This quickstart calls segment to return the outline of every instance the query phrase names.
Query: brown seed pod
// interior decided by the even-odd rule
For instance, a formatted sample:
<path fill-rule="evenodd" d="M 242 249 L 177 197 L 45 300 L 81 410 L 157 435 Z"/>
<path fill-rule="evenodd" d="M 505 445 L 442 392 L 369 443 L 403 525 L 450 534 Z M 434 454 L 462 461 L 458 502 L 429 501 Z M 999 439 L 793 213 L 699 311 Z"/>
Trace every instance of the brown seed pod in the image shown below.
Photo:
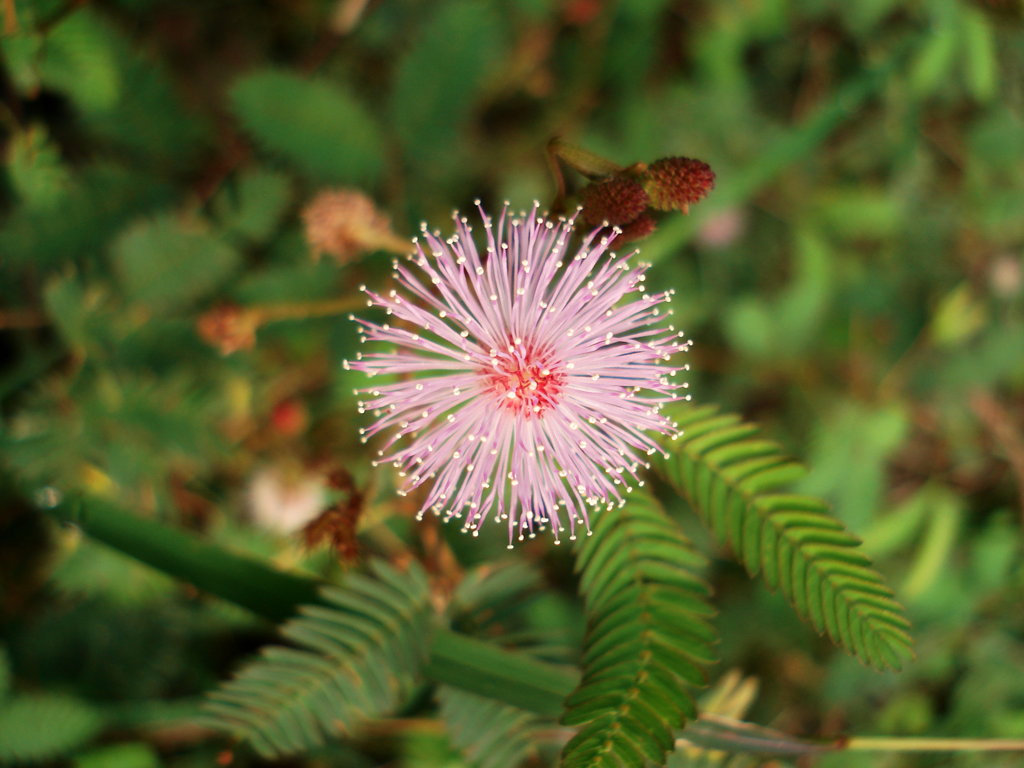
<path fill-rule="evenodd" d="M 645 211 L 649 203 L 648 194 L 640 184 L 632 179 L 621 177 L 614 177 L 606 181 L 590 183 L 580 192 L 580 200 L 583 207 L 582 215 L 585 222 L 592 226 L 599 226 L 604 223 L 621 226 L 633 221 Z"/>
<path fill-rule="evenodd" d="M 649 197 L 651 206 L 660 210 L 679 210 L 687 214 L 690 205 L 702 200 L 714 186 L 715 174 L 707 164 L 698 160 L 682 157 L 671 157 L 661 159 L 651 164 L 640 180 Z"/>

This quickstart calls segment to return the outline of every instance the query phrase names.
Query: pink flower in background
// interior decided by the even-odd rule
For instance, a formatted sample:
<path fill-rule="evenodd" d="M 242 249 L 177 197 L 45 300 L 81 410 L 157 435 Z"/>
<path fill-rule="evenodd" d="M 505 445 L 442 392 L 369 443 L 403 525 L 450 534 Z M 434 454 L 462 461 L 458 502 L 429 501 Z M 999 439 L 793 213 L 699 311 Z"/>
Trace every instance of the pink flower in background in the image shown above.
<path fill-rule="evenodd" d="M 659 410 L 687 385 L 671 381 L 684 366 L 670 364 L 672 355 L 689 347 L 671 325 L 663 327 L 661 305 L 670 300 L 670 293 L 644 293 L 645 265 L 630 266 L 625 258 L 609 251 L 611 242 L 593 231 L 573 254 L 566 251 L 574 221 L 552 221 L 539 214 L 536 207 L 516 218 L 505 209 L 496 224 L 481 210 L 486 236 L 486 254 L 477 251 L 467 219 L 455 215 L 456 233 L 446 240 L 424 228 L 412 260 L 427 280 L 396 261 L 396 278 L 409 294 L 392 291 L 385 297 L 366 290 L 369 305 L 386 309 L 389 322 L 380 324 L 358 319 L 368 339 L 392 344 L 394 349 L 361 355 L 344 365 L 389 380 L 362 392 L 373 398 L 360 404 L 360 412 L 370 411 L 378 418 L 362 439 L 394 428 L 378 455 L 398 468 L 404 480 L 403 494 L 433 479 L 421 516 L 428 510 L 463 521 L 463 530 L 477 532 L 492 510 L 496 521 L 508 520 L 510 543 L 518 525 L 520 540 L 550 525 L 557 542 L 567 520 L 572 539 L 577 524 L 588 525 L 588 509 L 619 504 L 638 478 L 644 457 L 660 449 L 648 433 L 674 434 L 674 426 Z"/>

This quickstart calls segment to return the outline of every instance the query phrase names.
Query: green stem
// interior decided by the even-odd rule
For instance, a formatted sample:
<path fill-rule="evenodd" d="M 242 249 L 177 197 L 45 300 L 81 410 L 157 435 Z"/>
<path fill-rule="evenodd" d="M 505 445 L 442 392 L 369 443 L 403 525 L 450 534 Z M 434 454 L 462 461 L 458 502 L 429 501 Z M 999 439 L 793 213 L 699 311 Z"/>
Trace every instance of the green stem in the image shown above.
<path fill-rule="evenodd" d="M 577 687 L 580 677 L 577 670 L 539 661 L 525 654 L 506 651 L 489 642 L 448 631 L 435 632 L 426 674 L 437 682 L 444 682 L 483 696 L 543 715 L 557 717 L 563 710 L 563 700 Z"/>
<path fill-rule="evenodd" d="M 296 320 L 346 314 L 365 306 L 365 299 L 361 294 L 354 297 L 347 297 L 316 302 L 307 302 L 292 304 L 273 304 L 248 307 L 247 310 L 256 314 L 260 324 L 288 320 Z"/>
<path fill-rule="evenodd" d="M 994 739 L 907 737 L 850 737 L 844 746 L 847 751 L 920 752 L 946 752 L 961 751 L 982 752 L 999 751 L 997 752 L 1016 751 L 1024 752 L 1024 739 Z"/>
<path fill-rule="evenodd" d="M 550 140 L 547 146 L 549 157 L 558 157 L 579 173 L 589 179 L 601 178 L 624 171 L 622 167 L 588 150 L 555 137 Z"/>
<path fill-rule="evenodd" d="M 313 579 L 280 571 L 262 562 L 224 550 L 193 535 L 158 522 L 130 514 L 105 501 L 91 498 L 61 505 L 49 511 L 61 521 L 78 525 L 88 535 L 142 562 L 189 583 L 199 589 L 235 603 L 278 624 L 296 614 L 299 605 L 320 603 L 319 583 Z M 494 644 L 445 630 L 438 630 L 434 634 L 426 675 L 436 682 L 447 684 L 549 717 L 560 714 L 564 698 L 575 688 L 579 678 L 575 670 L 542 662 L 524 654 L 504 650 Z"/>
<path fill-rule="evenodd" d="M 250 558 L 232 553 L 183 531 L 124 511 L 104 500 L 90 498 L 71 504 L 64 504 L 50 511 L 62 521 L 75 524 L 92 537 L 148 565 L 189 583 L 201 590 L 242 606 L 276 623 L 293 616 L 298 605 L 319 603 L 318 584 L 311 579 L 277 570 Z"/>

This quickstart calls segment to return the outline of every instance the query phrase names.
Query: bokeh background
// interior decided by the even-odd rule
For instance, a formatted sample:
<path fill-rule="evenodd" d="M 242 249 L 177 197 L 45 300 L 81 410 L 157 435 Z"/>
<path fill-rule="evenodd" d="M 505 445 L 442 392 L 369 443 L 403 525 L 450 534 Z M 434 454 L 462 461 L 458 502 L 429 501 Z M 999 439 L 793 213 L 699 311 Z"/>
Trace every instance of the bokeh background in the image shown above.
<path fill-rule="evenodd" d="M 442 577 L 506 552 L 501 534 L 469 541 L 452 530 L 414 528 L 387 475 L 371 475 L 352 388 L 362 383 L 339 364 L 357 345 L 347 313 L 359 307 L 358 284 L 387 285 L 392 254 L 369 247 L 315 255 L 301 212 L 325 188 L 361 189 L 404 239 L 424 220 L 444 230 L 453 208 L 545 205 L 554 192 L 542 149 L 557 134 L 623 165 L 677 154 L 707 161 L 717 173 L 717 188 L 687 216 L 668 214 L 641 251 L 655 265 L 647 284 L 676 290 L 676 322 L 692 336 L 693 397 L 744 413 L 811 468 L 800 490 L 822 495 L 866 545 L 914 619 L 919 659 L 900 675 L 873 673 L 819 639 L 787 606 L 716 551 L 679 501 L 672 512 L 711 555 L 723 661 L 715 676 L 737 667 L 762 685 L 747 717 L 792 733 L 1024 737 L 1024 264 L 1024 6 L 1017 0 L 245 0 L 1 0 L 0 117 L 4 166 L 0 231 L 0 741 L 15 738 L 40 761 L 86 768 L 181 768 L 227 762 L 225 739 L 180 723 L 197 699 L 274 634 L 270 624 L 157 573 L 37 511 L 54 497 L 87 493 L 239 551 L 328 577 L 342 573 L 354 548 L 422 550 Z M 516 551 L 544 568 L 550 586 L 523 608 L 532 628 L 572 648 L 583 631 L 567 556 L 544 543 Z M 465 764 L 436 730 L 367 747 L 335 746 L 287 764 L 432 768 Z M 821 757 L 818 766 L 1019 766 L 1019 756 L 847 755 Z M 332 505 L 346 514 L 327 521 L 326 543 L 309 549 L 298 529 Z M 259 763 L 241 750 L 234 764 Z"/>

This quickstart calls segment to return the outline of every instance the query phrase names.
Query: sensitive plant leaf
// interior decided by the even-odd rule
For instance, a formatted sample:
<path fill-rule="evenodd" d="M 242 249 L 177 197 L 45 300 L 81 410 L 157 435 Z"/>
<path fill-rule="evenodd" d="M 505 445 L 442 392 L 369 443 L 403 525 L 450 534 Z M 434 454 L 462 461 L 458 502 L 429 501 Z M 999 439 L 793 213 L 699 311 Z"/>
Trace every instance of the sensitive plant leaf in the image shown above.
<path fill-rule="evenodd" d="M 934 17 L 932 22 L 933 26 L 917 53 L 909 71 L 911 88 L 918 96 L 927 97 L 933 95 L 948 79 L 956 58 L 958 40 L 960 37 L 962 28 L 956 3 L 952 3 L 947 1 L 933 4 L 931 10 Z"/>
<path fill-rule="evenodd" d="M 132 489 L 155 486 L 156 494 L 166 493 L 164 484 L 173 467 L 209 462 L 224 456 L 224 436 L 208 427 L 224 418 L 226 412 L 220 393 L 201 387 L 184 373 L 156 378 L 151 372 L 118 371 L 116 377 L 109 369 L 102 369 L 82 382 L 69 382 L 54 378 L 45 381 L 25 398 L 26 427 L 15 434 L 0 435 L 0 443 L 7 463 L 27 482 L 34 484 L 53 484 L 61 488 L 80 488 L 101 495 L 122 494 L 127 501 Z M 75 407 L 61 409 L 59 404 L 68 402 L 71 393 L 75 395 Z M 167 497 L 158 496 L 158 503 L 163 507 Z"/>
<path fill-rule="evenodd" d="M 984 13 L 979 9 L 967 7 L 963 11 L 963 41 L 965 49 L 965 56 L 967 83 L 972 95 L 978 102 L 988 102 L 996 95 L 998 86 L 998 74 L 999 70 L 995 34 Z"/>
<path fill-rule="evenodd" d="M 82 8 L 70 14 L 46 35 L 39 62 L 39 73 L 43 84 L 65 94 L 85 113 L 103 112 L 115 106 L 122 98 L 122 80 L 113 42 L 115 34 L 90 8 Z"/>
<path fill-rule="evenodd" d="M 136 45 L 88 8 L 79 8 L 65 17 L 44 36 L 29 36 L 15 49 L 17 78 L 23 82 L 22 90 L 31 93 L 40 85 L 66 96 L 74 105 L 85 134 L 93 141 L 127 152 L 134 159 L 173 165 L 176 172 L 196 156 L 208 133 L 205 122 L 185 108 L 177 92 L 168 69 L 137 49 Z"/>
<path fill-rule="evenodd" d="M 167 205 L 173 198 L 171 186 L 161 180 L 115 165 L 103 164 L 86 167 L 75 176 L 70 189 L 49 208 L 41 209 L 21 205 L 5 220 L 0 232 L 0 247 L 6 265 L 22 267 L 28 263 L 39 270 L 62 264 L 93 260 L 102 252 L 110 238 L 131 219 Z"/>
<path fill-rule="evenodd" d="M 266 150 L 283 158 L 314 180 L 362 184 L 372 184 L 378 180 L 383 169 L 384 151 L 381 139 L 382 131 L 364 107 L 348 92 L 326 80 L 307 80 L 295 73 L 282 70 L 268 69 L 243 77 L 230 90 L 231 107 L 242 125 Z"/>
<path fill-rule="evenodd" d="M 533 734 L 539 719 L 529 712 L 449 686 L 439 686 L 436 694 L 439 704 L 439 711 L 452 744 L 459 750 L 471 768 L 515 768 L 536 753 L 533 744 Z"/>
<path fill-rule="evenodd" d="M 829 231 L 849 241 L 858 241 L 867 238 L 883 238 L 890 237 L 900 232 L 905 220 L 905 202 L 893 195 L 892 190 L 864 185 L 829 189 L 819 194 L 815 201 L 815 215 Z"/>
<path fill-rule="evenodd" d="M 814 429 L 809 463 L 813 470 L 795 487 L 801 493 L 822 496 L 834 504 L 836 515 L 855 530 L 865 530 L 879 505 L 885 485 L 886 461 L 902 444 L 909 428 L 908 416 L 901 405 L 876 408 L 870 408 L 851 400 L 838 406 Z"/>
<path fill-rule="evenodd" d="M 16 765 L 50 761 L 67 755 L 88 742 L 97 735 L 103 725 L 103 718 L 95 708 L 76 698 L 54 694 L 35 694 L 18 696 L 4 702 L 0 709 L 0 763 Z"/>
<path fill-rule="evenodd" d="M 910 603 L 916 602 L 938 579 L 942 570 L 947 567 L 952 550 L 956 546 L 963 513 L 963 501 L 949 489 L 938 487 L 928 487 L 925 492 L 924 504 L 927 511 L 927 525 L 920 548 L 915 555 L 902 587 L 901 592 Z"/>
<path fill-rule="evenodd" d="M 20 94 L 30 94 L 38 92 L 40 85 L 38 64 L 40 51 L 44 44 L 43 36 L 23 27 L 18 35 L 0 35 L 0 51 L 4 55 L 5 64 L 12 82 Z"/>
<path fill-rule="evenodd" d="M 987 325 L 988 319 L 985 303 L 977 298 L 971 285 L 966 281 L 943 297 L 936 307 L 928 329 L 931 340 L 938 346 L 952 347 L 963 344 L 979 333 Z"/>
<path fill-rule="evenodd" d="M 505 643 L 525 640 L 522 631 L 524 622 L 522 613 L 527 597 L 537 594 L 542 584 L 542 575 L 533 565 L 519 561 L 507 561 L 499 564 L 486 564 L 467 572 L 452 596 L 447 612 L 455 629 L 471 634 L 487 637 L 492 629 L 500 631 Z M 509 632 L 517 634 L 509 639 Z"/>
<path fill-rule="evenodd" d="M 415 561 L 404 574 L 382 561 L 373 561 L 372 570 L 375 578 L 351 573 L 340 588 L 324 588 L 322 595 L 326 605 L 302 607 L 301 616 L 285 624 L 281 633 L 294 647 L 270 646 L 232 680 L 210 695 L 203 722 L 246 739 L 266 758 L 306 751 L 323 743 L 326 738 L 352 734 L 363 720 L 386 716 L 402 705 L 411 693 L 421 673 L 430 644 L 431 601 L 425 573 Z"/>
<path fill-rule="evenodd" d="M 884 558 L 893 554 L 909 544 L 917 535 L 927 516 L 930 487 L 924 486 L 889 513 L 875 519 L 863 536 L 863 543 L 866 549 L 878 557 Z"/>
<path fill-rule="evenodd" d="M 21 202 L 28 208 L 36 210 L 50 210 L 54 208 L 70 187 L 71 182 L 69 172 L 62 162 L 59 147 L 49 139 L 46 128 L 41 125 L 34 125 L 21 132 L 16 133 L 11 137 L 7 150 L 6 166 L 10 181 Z"/>
<path fill-rule="evenodd" d="M 702 667 L 717 660 L 713 649 L 715 634 L 706 618 L 714 612 L 706 600 L 711 590 L 693 573 L 703 565 L 703 559 L 649 494 L 636 489 L 622 507 L 604 510 L 597 516 L 592 533 L 578 544 L 576 563 L 588 621 L 582 661 L 583 677 L 577 689 L 568 697 L 562 723 L 582 727 L 562 751 L 562 768 L 643 764 L 644 760 L 660 765 L 674 745 L 674 731 L 696 716 L 696 706 L 687 688 L 707 682 Z"/>
<path fill-rule="evenodd" d="M 991 325 L 982 332 L 974 344 L 964 346 L 939 369 L 937 379 L 932 386 L 935 391 L 943 390 L 951 397 L 965 396 L 968 391 L 979 386 L 986 387 L 1001 385 L 1014 386 L 1024 374 L 1024 357 L 1018 353 L 1024 343 L 1024 325 L 1016 323 L 1001 323 Z"/>
<path fill-rule="evenodd" d="M 883 577 L 870 567 L 871 561 L 861 550 L 860 541 L 829 515 L 829 506 L 816 497 L 781 492 L 804 472 L 802 467 L 786 457 L 776 444 L 758 437 L 758 428 L 733 414 L 719 415 L 715 406 L 676 405 L 671 411 L 683 433 L 671 445 L 672 456 L 656 461 L 673 487 L 684 496 L 723 547 L 728 547 L 752 575 L 761 572 L 768 588 L 780 591 L 802 619 L 811 623 L 819 634 L 827 632 L 834 642 L 877 670 L 899 669 L 913 656 L 909 622 Z"/>
<path fill-rule="evenodd" d="M 337 297 L 338 288 L 338 270 L 333 262 L 324 259 L 315 264 L 306 258 L 297 264 L 274 266 L 259 270 L 249 270 L 229 286 L 229 293 L 233 300 L 243 305 L 251 304 L 300 302 Z"/>
<path fill-rule="evenodd" d="M 779 312 L 779 324 L 782 337 L 789 340 L 790 349 L 804 349 L 817 334 L 831 301 L 835 255 L 822 237 L 808 227 L 796 230 L 794 239 L 795 269 L 795 278 L 777 299 Z"/>
<path fill-rule="evenodd" d="M 111 253 L 115 269 L 130 300 L 140 303 L 153 312 L 158 313 L 181 309 L 208 294 L 239 267 L 240 259 L 235 249 L 196 223 L 186 221 L 170 213 L 157 217 L 138 222 L 125 231 L 113 244 Z"/>
<path fill-rule="evenodd" d="M 186 108 L 169 69 L 162 61 L 152 59 L 136 49 L 131 42 L 120 35 L 114 35 L 109 44 L 116 57 L 123 86 L 121 98 L 108 108 L 83 113 L 83 123 L 88 132 L 109 146 L 123 152 L 135 163 L 141 162 L 180 174 L 199 159 L 211 132 L 205 119 Z"/>
<path fill-rule="evenodd" d="M 400 741 L 400 764 L 405 768 L 466 768 L 462 754 L 452 744 L 446 732 L 432 729 L 407 729 Z"/>
<path fill-rule="evenodd" d="M 1018 528 L 1008 509 L 990 518 L 984 530 L 970 542 L 971 557 L 972 585 L 982 591 L 996 590 L 1010 578 L 1011 571 L 1020 558 L 1021 549 L 1024 543 L 1018 533 Z"/>
<path fill-rule="evenodd" d="M 517 599 L 529 592 L 537 590 L 542 585 L 542 575 L 534 565 L 519 561 L 508 561 L 503 563 L 483 565 L 467 573 L 456 589 L 449 604 L 449 610 L 454 615 L 481 610 L 492 610 L 496 607 Z"/>
<path fill-rule="evenodd" d="M 753 295 L 732 302 L 723 316 L 724 329 L 731 344 L 747 355 L 758 358 L 796 357 L 814 338 L 829 307 L 832 290 L 834 256 L 823 239 L 810 229 L 804 228 L 795 232 L 794 255 L 794 277 L 788 286 L 769 301 Z"/>
<path fill-rule="evenodd" d="M 65 343 L 79 354 L 85 354 L 94 338 L 90 328 L 90 310 L 86 294 L 86 290 L 75 275 L 64 275 L 51 278 L 44 287 L 43 298 L 47 316 L 52 320 Z"/>
<path fill-rule="evenodd" d="M 573 659 L 580 640 L 580 612 L 576 605 L 562 596 L 543 591 L 543 575 L 534 564 L 513 560 L 484 564 L 467 572 L 449 601 L 447 613 L 453 629 L 470 635 L 500 642 L 507 647 L 513 647 L 539 658 L 561 664 Z"/>
<path fill-rule="evenodd" d="M 110 745 L 75 756 L 74 768 L 161 768 L 161 763 L 159 754 L 153 746 L 145 742 L 130 742 Z"/>
<path fill-rule="evenodd" d="M 260 168 L 252 168 L 242 173 L 234 185 L 226 185 L 213 203 L 220 214 L 223 228 L 229 233 L 256 244 L 266 242 L 278 228 L 291 201 L 292 191 L 291 181 L 286 175 Z"/>

